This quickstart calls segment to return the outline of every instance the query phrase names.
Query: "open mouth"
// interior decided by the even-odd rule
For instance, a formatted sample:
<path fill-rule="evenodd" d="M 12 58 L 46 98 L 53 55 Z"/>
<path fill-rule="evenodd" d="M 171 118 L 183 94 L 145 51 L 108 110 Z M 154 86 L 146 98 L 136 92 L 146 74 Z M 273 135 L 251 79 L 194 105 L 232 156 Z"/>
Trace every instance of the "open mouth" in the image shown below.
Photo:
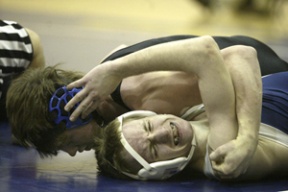
<path fill-rule="evenodd" d="M 179 144 L 179 135 L 177 126 L 172 122 L 170 122 L 170 126 L 172 130 L 172 136 L 174 144 L 177 145 Z"/>

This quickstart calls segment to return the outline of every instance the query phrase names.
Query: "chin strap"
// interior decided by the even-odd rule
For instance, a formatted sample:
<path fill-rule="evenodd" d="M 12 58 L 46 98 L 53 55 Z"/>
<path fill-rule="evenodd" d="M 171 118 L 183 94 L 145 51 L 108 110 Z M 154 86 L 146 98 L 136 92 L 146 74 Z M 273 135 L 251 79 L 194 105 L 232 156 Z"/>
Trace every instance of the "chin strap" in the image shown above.
<path fill-rule="evenodd" d="M 121 142 L 123 146 L 127 151 L 138 163 L 142 165 L 144 169 L 145 169 L 149 172 L 153 172 L 154 168 L 142 157 L 138 154 L 128 142 L 125 138 L 122 130 L 123 124 L 123 116 L 121 116 L 117 118 L 120 122 L 120 124 L 119 129 L 121 138 L 120 141 Z M 191 143 L 191 148 L 186 160 L 185 159 L 185 163 L 179 167 L 177 172 L 175 174 L 184 169 L 190 161 L 191 160 L 195 150 L 196 146 L 197 146 L 196 141 L 196 135 L 194 131 L 193 132 L 193 137 Z M 137 180 L 145 180 L 145 178 L 142 178 L 135 174 L 130 173 L 119 170 L 121 172 L 127 176 Z M 163 178 L 166 178 L 164 175 Z"/>

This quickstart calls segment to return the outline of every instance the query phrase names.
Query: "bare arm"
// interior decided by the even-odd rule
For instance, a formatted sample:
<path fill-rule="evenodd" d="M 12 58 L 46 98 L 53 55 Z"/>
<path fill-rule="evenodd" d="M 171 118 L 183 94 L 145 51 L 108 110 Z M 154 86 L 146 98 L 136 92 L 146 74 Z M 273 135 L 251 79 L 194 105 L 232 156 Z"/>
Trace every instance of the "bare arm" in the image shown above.
<path fill-rule="evenodd" d="M 43 48 L 39 37 L 38 34 L 33 31 L 29 29 L 25 28 L 31 40 L 33 48 L 34 53 L 33 54 L 33 58 L 31 64 L 30 63 L 29 68 L 32 67 L 30 68 L 44 67 L 45 65 L 45 60 L 43 50 Z"/>
<path fill-rule="evenodd" d="M 231 79 L 223 63 L 223 59 L 221 56 L 220 51 L 217 45 L 211 37 L 200 37 L 200 38 L 184 40 L 166 43 L 150 47 L 113 61 L 109 61 L 104 65 L 98 65 L 80 80 L 69 85 L 68 88 L 85 85 L 85 88 L 78 94 L 65 106 L 68 111 L 76 102 L 82 101 L 78 108 L 74 112 L 71 117 L 77 118 L 94 100 L 94 105 L 97 105 L 99 101 L 111 93 L 123 78 L 133 75 L 141 74 L 147 72 L 162 70 L 171 70 L 191 72 L 198 75 L 201 94 L 206 95 L 203 99 L 206 104 L 213 106 L 218 105 L 217 110 L 222 111 L 227 110 L 225 99 L 220 100 L 218 92 L 211 94 L 211 91 L 218 91 L 226 88 L 233 94 L 226 94 L 229 96 L 228 100 L 234 99 L 232 86 Z M 213 114 L 218 114 L 213 111 L 213 107 L 211 107 L 211 115 L 212 121 L 219 122 L 218 118 L 213 118 Z M 211 82 L 215 81 L 215 78 L 219 80 L 218 86 L 213 85 Z"/>
<path fill-rule="evenodd" d="M 237 177 L 246 171 L 250 163 L 256 149 L 258 140 L 258 132 L 260 123 L 260 119 L 262 98 L 262 85 L 259 65 L 257 59 L 256 52 L 253 48 L 244 46 L 235 46 L 222 50 L 226 65 L 231 75 L 236 95 L 236 110 L 238 122 L 238 134 L 236 139 L 220 147 L 213 152 L 210 157 L 214 162 L 213 168 L 219 172 L 217 173 L 224 178 L 229 179 Z"/>
<path fill-rule="evenodd" d="M 236 52 L 238 54 L 230 54 L 224 53 L 225 62 L 231 75 L 236 94 L 236 110 L 238 119 L 239 127 L 239 132 L 238 137 L 243 137 L 248 138 L 254 140 L 258 140 L 258 134 L 260 122 L 261 107 L 262 101 L 262 83 L 260 70 L 256 51 L 254 48 L 245 46 L 236 46 L 230 47 L 230 51 Z M 225 52 L 227 49 L 222 51 Z"/>

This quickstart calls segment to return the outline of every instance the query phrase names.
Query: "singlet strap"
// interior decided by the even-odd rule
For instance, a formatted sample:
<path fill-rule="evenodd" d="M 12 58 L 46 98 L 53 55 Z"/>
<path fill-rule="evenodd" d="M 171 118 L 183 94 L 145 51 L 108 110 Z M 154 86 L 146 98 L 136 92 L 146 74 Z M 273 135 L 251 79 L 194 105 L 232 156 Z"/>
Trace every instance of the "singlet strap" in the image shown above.
<path fill-rule="evenodd" d="M 120 90 L 122 82 L 120 82 L 120 83 L 117 87 L 113 92 L 111 95 L 112 99 L 117 103 L 129 111 L 131 111 L 131 109 L 127 106 L 126 105 L 123 101 L 122 99 Z"/>

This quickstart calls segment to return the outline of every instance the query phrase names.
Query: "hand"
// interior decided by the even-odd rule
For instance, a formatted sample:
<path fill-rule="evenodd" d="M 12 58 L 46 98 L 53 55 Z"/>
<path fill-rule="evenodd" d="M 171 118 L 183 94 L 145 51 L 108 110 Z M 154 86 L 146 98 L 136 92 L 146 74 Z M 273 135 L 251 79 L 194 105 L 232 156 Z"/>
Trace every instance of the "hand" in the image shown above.
<path fill-rule="evenodd" d="M 117 73 L 113 73 L 113 70 L 110 70 L 108 62 L 107 64 L 98 65 L 86 74 L 85 76 L 78 80 L 69 84 L 66 89 L 71 89 L 75 87 L 79 87 L 83 86 L 84 88 L 78 93 L 66 104 L 65 109 L 67 111 L 71 110 L 72 107 L 79 102 L 80 102 L 79 106 L 75 110 L 70 116 L 70 120 L 73 121 L 77 119 L 81 115 L 82 118 L 86 118 L 89 114 L 97 108 L 100 102 L 112 93 L 120 82 L 122 80 Z"/>
<path fill-rule="evenodd" d="M 213 169 L 217 176 L 221 179 L 226 180 L 233 179 L 238 177 L 246 172 L 250 164 L 250 162 L 253 156 L 256 149 L 257 144 L 257 140 L 256 139 L 254 140 L 246 138 L 247 139 L 241 138 L 242 139 L 237 138 L 237 139 L 231 141 L 219 147 L 213 152 L 210 155 L 210 161 L 211 159 Z"/>

